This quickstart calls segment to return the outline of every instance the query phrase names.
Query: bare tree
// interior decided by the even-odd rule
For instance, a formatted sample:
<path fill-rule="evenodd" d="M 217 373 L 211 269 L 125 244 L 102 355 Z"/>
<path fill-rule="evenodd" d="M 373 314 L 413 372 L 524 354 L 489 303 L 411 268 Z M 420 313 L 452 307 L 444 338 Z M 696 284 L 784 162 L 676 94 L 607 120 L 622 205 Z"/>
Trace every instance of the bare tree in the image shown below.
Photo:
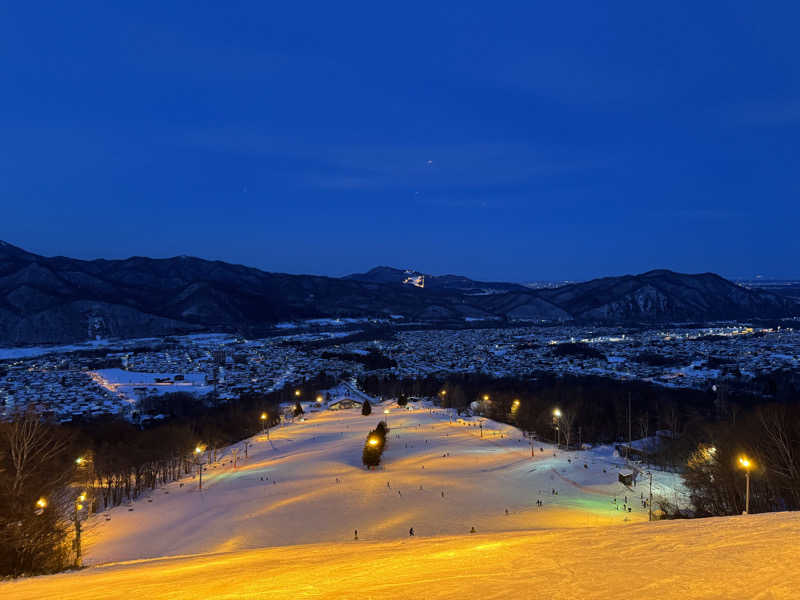
<path fill-rule="evenodd" d="M 669 400 L 662 405 L 661 416 L 661 420 L 664 426 L 670 431 L 671 439 L 676 439 L 677 437 L 679 422 L 679 415 L 676 403 L 671 400 Z"/>
<path fill-rule="evenodd" d="M 567 449 L 570 447 L 571 437 L 575 419 L 575 413 L 571 410 L 563 410 L 559 419 L 559 425 L 564 442 Z"/>
<path fill-rule="evenodd" d="M 20 413 L 9 422 L 0 423 L 0 530 L 4 539 L 0 546 L 0 576 L 53 572 L 61 569 L 69 564 L 69 551 L 66 542 L 69 533 L 72 502 L 69 485 L 75 473 L 74 462 L 69 456 L 70 440 L 62 431 L 45 423 L 32 412 Z"/>
<path fill-rule="evenodd" d="M 10 459 L 10 467 L 11 483 L 10 492 L 14 495 L 18 495 L 26 483 L 42 467 L 64 452 L 68 445 L 65 439 L 53 436 L 49 430 L 31 411 L 25 413 L 20 417 L 6 424 L 0 429 L 7 442 L 7 446 Z"/>
<path fill-rule="evenodd" d="M 772 405 L 758 411 L 758 418 L 765 434 L 763 455 L 768 456 L 769 475 L 775 479 L 780 488 L 792 495 L 796 504 L 800 504 L 800 449 L 797 444 L 800 439 L 797 431 L 796 420 L 790 417 L 785 407 Z"/>

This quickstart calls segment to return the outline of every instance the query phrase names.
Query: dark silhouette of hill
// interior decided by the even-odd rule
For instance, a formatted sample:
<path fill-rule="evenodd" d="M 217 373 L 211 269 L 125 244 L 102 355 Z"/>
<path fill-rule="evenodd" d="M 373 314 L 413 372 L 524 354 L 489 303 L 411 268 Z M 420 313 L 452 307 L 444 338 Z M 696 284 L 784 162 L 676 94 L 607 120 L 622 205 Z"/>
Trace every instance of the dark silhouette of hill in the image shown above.
<path fill-rule="evenodd" d="M 461 276 L 425 276 L 424 288 L 402 281 L 422 275 L 385 267 L 343 278 L 273 273 L 239 265 L 190 257 L 159 259 L 136 257 L 123 260 L 81 260 L 37 255 L 0 241 L 0 344 L 61 343 L 104 337 L 137 337 L 216 330 L 255 335 L 283 321 L 327 317 L 364 317 L 388 319 L 401 315 L 405 321 L 461 326 L 472 320 L 592 321 L 645 322 L 791 316 L 800 312 L 795 301 L 767 292 L 741 287 L 713 274 L 684 275 L 667 271 L 654 271 L 636 276 L 605 278 L 550 290 L 532 290 L 518 284 L 477 282 Z"/>

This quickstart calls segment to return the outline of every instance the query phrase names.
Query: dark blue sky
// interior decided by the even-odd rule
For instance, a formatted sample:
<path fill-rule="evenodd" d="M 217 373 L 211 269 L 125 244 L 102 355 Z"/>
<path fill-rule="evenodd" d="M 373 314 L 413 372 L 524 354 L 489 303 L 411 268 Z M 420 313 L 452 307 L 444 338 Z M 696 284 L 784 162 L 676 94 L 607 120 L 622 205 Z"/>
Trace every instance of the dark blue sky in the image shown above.
<path fill-rule="evenodd" d="M 714 271 L 730 276 L 800 277 L 800 147 L 800 5 L 794 2 L 453 2 L 449 3 L 193 2 L 4 3 L 0 11 L 0 144 L 0 238 L 35 252 L 89 258 L 191 254 L 281 271 L 340 275 L 380 264 L 506 280 L 573 279 L 665 268 L 691 272 Z"/>

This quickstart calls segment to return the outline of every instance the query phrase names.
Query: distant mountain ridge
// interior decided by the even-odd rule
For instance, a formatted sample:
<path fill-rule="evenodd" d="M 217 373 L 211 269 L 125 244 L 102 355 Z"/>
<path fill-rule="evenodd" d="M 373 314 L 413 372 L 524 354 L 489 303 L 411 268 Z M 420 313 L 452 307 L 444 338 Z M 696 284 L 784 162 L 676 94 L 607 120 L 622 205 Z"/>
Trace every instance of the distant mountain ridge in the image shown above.
<path fill-rule="evenodd" d="M 800 314 L 800 303 L 769 292 L 741 287 L 713 274 L 686 275 L 665 271 L 606 278 L 550 289 L 531 289 L 515 283 L 479 282 L 457 275 L 432 276 L 414 271 L 381 267 L 342 278 L 272 273 L 249 267 L 190 257 L 159 259 L 136 257 L 123 260 L 87 260 L 40 256 L 0 241 L 0 344 L 66 343 L 101 337 L 137 337 L 215 330 L 237 331 L 254 336 L 282 321 L 326 317 L 404 317 L 405 321 L 457 326 L 479 320 L 510 321 L 657 322 L 785 317 Z"/>
<path fill-rule="evenodd" d="M 365 273 L 346 275 L 343 279 L 374 283 L 401 283 L 436 289 L 460 290 L 466 292 L 475 292 L 516 291 L 520 292 L 529 291 L 527 287 L 520 284 L 504 282 L 482 282 L 473 280 L 464 276 L 454 275 L 434 275 L 426 274 L 410 269 L 403 270 L 386 266 L 378 266 Z M 421 278 L 425 282 L 423 286 L 408 280 L 415 280 Z"/>

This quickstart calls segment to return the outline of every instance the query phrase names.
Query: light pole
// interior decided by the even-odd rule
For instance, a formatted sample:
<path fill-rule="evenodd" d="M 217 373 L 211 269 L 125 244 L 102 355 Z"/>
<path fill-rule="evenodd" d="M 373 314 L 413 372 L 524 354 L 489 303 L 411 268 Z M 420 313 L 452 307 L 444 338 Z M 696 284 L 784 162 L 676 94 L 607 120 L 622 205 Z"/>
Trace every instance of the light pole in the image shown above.
<path fill-rule="evenodd" d="M 649 516 L 649 521 L 652 521 L 652 483 L 653 477 L 651 471 L 648 472 L 649 478 L 649 498 L 648 502 Z"/>
<path fill-rule="evenodd" d="M 201 455 L 203 451 L 203 446 L 199 445 L 195 447 L 196 463 L 198 467 L 199 479 L 199 489 L 202 490 L 202 480 L 203 464 L 201 460 Z"/>
<path fill-rule="evenodd" d="M 84 492 L 75 500 L 74 507 L 75 545 L 75 566 L 80 568 L 82 555 L 81 548 L 81 533 L 80 512 L 84 507 L 83 502 L 85 502 L 87 497 L 86 493 Z"/>
<path fill-rule="evenodd" d="M 511 414 L 512 418 L 516 421 L 520 405 L 520 400 L 515 398 L 512 402 L 511 409 Z"/>
<path fill-rule="evenodd" d="M 84 455 L 76 458 L 75 462 L 77 469 L 83 473 L 86 486 L 92 490 L 87 506 L 87 514 L 91 516 L 94 506 L 94 497 L 93 490 L 95 486 L 94 475 L 94 466 L 93 453 L 88 453 L 88 456 Z M 87 496 L 86 491 L 82 495 Z"/>
<path fill-rule="evenodd" d="M 555 431 L 556 443 L 556 448 L 558 449 L 560 445 L 560 431 L 559 422 L 561 415 L 562 417 L 562 412 L 556 407 L 553 411 L 553 423 Z"/>
<path fill-rule="evenodd" d="M 738 461 L 741 467 L 745 469 L 746 477 L 746 494 L 745 509 L 743 514 L 749 514 L 750 488 L 750 471 L 752 467 L 752 462 L 747 456 L 743 455 L 739 457 Z"/>
<path fill-rule="evenodd" d="M 267 426 L 267 422 L 268 416 L 266 412 L 262 412 L 260 418 L 262 425 L 262 429 L 263 427 L 262 433 L 266 433 L 269 440 L 269 434 Z"/>
<path fill-rule="evenodd" d="M 385 414 L 384 420 L 386 424 L 386 425 L 388 429 L 388 416 L 390 413 L 389 409 L 384 409 L 383 413 Z"/>

